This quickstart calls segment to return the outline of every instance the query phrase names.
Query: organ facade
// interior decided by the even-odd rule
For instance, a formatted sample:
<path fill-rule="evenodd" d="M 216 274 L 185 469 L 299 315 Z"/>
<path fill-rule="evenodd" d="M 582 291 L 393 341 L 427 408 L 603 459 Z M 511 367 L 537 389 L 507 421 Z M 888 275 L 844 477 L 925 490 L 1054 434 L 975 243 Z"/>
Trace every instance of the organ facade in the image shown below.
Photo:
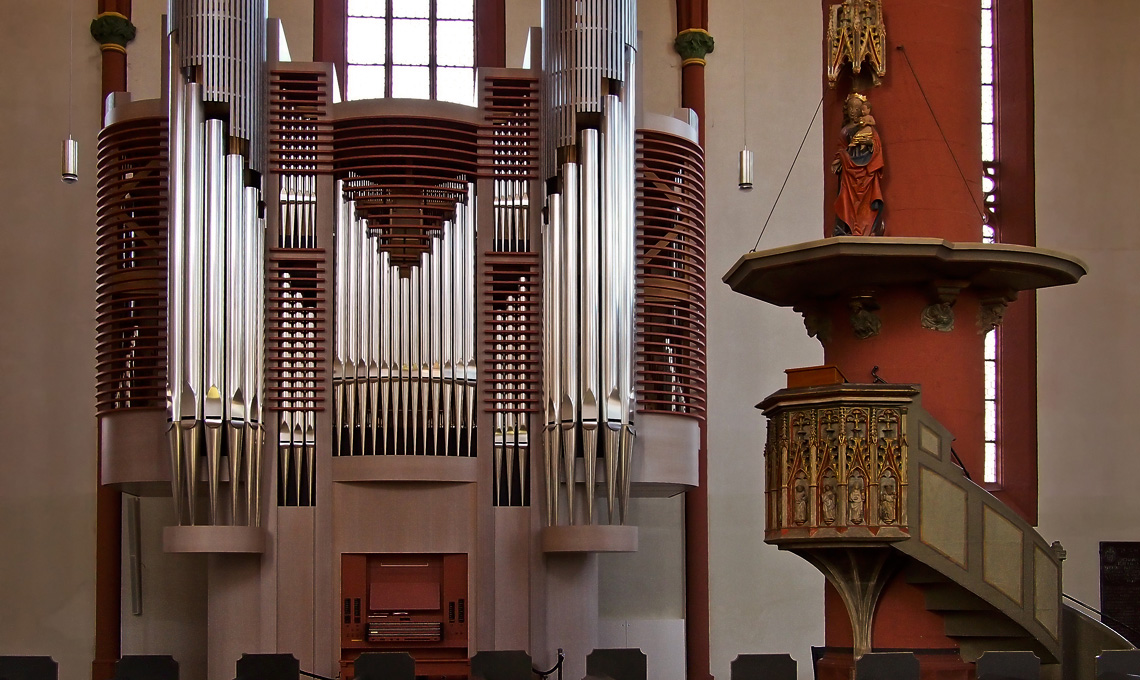
<path fill-rule="evenodd" d="M 632 0 L 545 1 L 542 31 L 532 32 L 529 68 L 477 68 L 475 106 L 410 99 L 340 100 L 335 66 L 287 61 L 280 23 L 267 18 L 266 0 L 173 0 L 166 18 L 164 94 L 158 101 L 111 95 L 99 146 L 98 410 L 103 483 L 139 495 L 170 496 L 175 521 L 163 531 L 163 551 L 207 555 L 209 677 L 228 678 L 241 653 L 291 653 L 316 674 L 351 677 L 355 658 L 365 651 L 408 651 L 420 675 L 467 676 L 470 656 L 481 650 L 526 649 L 542 664 L 563 647 L 571 674 L 598 642 L 598 553 L 638 550 L 631 498 L 675 495 L 696 487 L 705 411 L 703 162 L 694 114 L 656 115 L 638 104 L 636 7 Z"/>

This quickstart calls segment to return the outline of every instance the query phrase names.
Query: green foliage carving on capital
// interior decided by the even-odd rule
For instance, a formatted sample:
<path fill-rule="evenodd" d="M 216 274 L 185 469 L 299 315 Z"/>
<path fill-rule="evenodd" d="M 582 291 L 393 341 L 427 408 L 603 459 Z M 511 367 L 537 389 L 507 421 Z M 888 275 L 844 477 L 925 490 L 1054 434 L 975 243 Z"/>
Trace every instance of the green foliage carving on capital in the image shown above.
<path fill-rule="evenodd" d="M 126 48 L 127 44 L 134 40 L 136 35 L 136 27 L 124 16 L 114 13 L 104 13 L 93 20 L 90 25 L 90 34 L 100 45 L 111 44 Z"/>
<path fill-rule="evenodd" d="M 714 39 L 708 32 L 702 29 L 686 29 L 678 34 L 674 42 L 674 47 L 683 60 L 698 59 L 703 60 L 706 55 L 714 51 Z"/>

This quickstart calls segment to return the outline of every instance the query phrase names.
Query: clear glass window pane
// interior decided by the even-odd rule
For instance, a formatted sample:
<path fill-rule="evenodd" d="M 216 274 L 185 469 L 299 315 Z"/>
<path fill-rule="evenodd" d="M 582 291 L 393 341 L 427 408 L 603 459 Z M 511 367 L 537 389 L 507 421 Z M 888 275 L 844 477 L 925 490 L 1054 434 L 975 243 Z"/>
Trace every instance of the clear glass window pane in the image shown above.
<path fill-rule="evenodd" d="M 467 21 L 439 21 L 436 26 L 437 34 L 437 44 L 436 64 L 443 66 L 474 66 L 474 23 Z"/>
<path fill-rule="evenodd" d="M 436 0 L 436 16 L 440 19 L 465 19 L 470 20 L 474 19 L 474 4 L 473 0 Z"/>
<path fill-rule="evenodd" d="M 997 465 L 997 448 L 995 443 L 988 441 L 985 445 L 985 461 L 984 482 L 989 483 L 997 483 L 996 469 Z"/>
<path fill-rule="evenodd" d="M 993 31 L 992 12 L 988 11 L 982 11 L 981 34 L 981 43 L 982 47 L 993 47 Z"/>
<path fill-rule="evenodd" d="M 392 48 L 392 56 L 393 64 L 412 65 L 427 65 L 429 61 L 429 22 L 425 19 L 394 19 L 392 30 L 393 41 Z M 398 82 L 394 76 L 393 83 Z"/>
<path fill-rule="evenodd" d="M 347 69 L 347 88 L 346 99 L 351 100 L 381 98 L 385 96 L 385 66 L 358 65 L 348 64 Z"/>
<path fill-rule="evenodd" d="M 994 87 L 991 85 L 983 85 L 981 93 L 981 118 L 983 124 L 990 124 L 994 123 Z"/>
<path fill-rule="evenodd" d="M 982 160 L 985 162 L 991 162 L 995 160 L 995 133 L 993 124 L 984 124 L 982 127 Z"/>
<path fill-rule="evenodd" d="M 996 232 L 993 226 L 989 224 L 983 224 L 982 233 L 982 241 L 985 243 L 996 243 Z M 994 196 L 986 196 L 986 203 L 990 204 L 994 203 Z"/>
<path fill-rule="evenodd" d="M 384 64 L 386 55 L 386 38 L 385 25 L 387 20 L 382 18 L 348 18 L 347 23 L 347 62 L 354 64 Z"/>
<path fill-rule="evenodd" d="M 983 193 L 988 194 L 994 191 L 995 183 L 993 178 L 988 176 L 983 176 L 982 181 L 982 187 Z"/>
<path fill-rule="evenodd" d="M 981 82 L 984 84 L 993 84 L 993 71 L 994 67 L 993 56 L 993 47 L 982 48 L 981 59 Z"/>
<path fill-rule="evenodd" d="M 437 99 L 471 106 L 475 106 L 474 79 L 474 70 L 470 68 L 457 68 L 439 67 L 437 71 Z"/>
<path fill-rule="evenodd" d="M 407 98 L 426 99 L 430 98 L 429 85 L 429 68 L 425 66 L 392 66 L 392 96 L 396 98 Z"/>
<path fill-rule="evenodd" d="M 347 9 L 348 16 L 353 17 L 382 17 L 386 15 L 386 0 L 348 0 Z"/>
<path fill-rule="evenodd" d="M 985 401 L 985 435 L 986 441 L 996 441 L 996 403 L 993 401 Z"/>
<path fill-rule="evenodd" d="M 430 0 L 393 0 L 393 16 L 407 18 L 429 18 Z"/>
<path fill-rule="evenodd" d="M 987 361 L 985 367 L 985 400 L 996 400 L 996 369 L 995 362 Z"/>
<path fill-rule="evenodd" d="M 986 335 L 984 339 L 984 359 L 991 361 L 996 360 L 996 331 L 991 330 Z"/>

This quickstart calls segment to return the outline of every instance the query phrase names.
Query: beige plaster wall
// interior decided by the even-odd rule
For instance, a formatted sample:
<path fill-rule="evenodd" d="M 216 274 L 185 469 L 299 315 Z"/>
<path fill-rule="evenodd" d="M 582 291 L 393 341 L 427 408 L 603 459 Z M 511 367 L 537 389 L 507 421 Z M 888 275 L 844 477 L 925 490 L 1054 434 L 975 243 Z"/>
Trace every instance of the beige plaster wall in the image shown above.
<path fill-rule="evenodd" d="M 52 655 L 59 663 L 60 679 L 89 678 L 93 654 L 95 494 L 96 490 L 94 372 L 94 225 L 96 136 L 99 119 L 99 50 L 87 31 L 92 16 L 87 3 L 79 4 L 69 24 L 69 3 L 9 3 L 0 33 L 0 63 L 6 64 L 0 98 L 3 123 L 0 127 L 0 289 L 0 485 L 0 654 Z M 80 145 L 80 182 L 70 186 L 60 182 L 60 147 L 68 132 L 69 30 L 74 30 L 73 132 Z"/>
<path fill-rule="evenodd" d="M 1140 110 L 1140 94 L 1134 86 L 1140 76 L 1140 47 L 1134 38 L 1140 26 L 1140 5 L 1130 0 L 1101 0 L 1093 8 L 1057 0 L 1037 0 L 1034 11 L 1038 245 L 1074 254 L 1088 262 L 1090 273 L 1079 285 L 1043 292 L 1039 296 L 1039 391 L 1040 529 L 1047 540 L 1060 540 L 1069 553 L 1064 565 L 1064 592 L 1099 607 L 1099 541 L 1140 541 L 1135 519 L 1140 515 L 1140 496 L 1135 492 L 1140 473 L 1134 410 L 1140 399 L 1140 356 L 1135 347 L 1140 332 L 1140 290 L 1135 283 L 1140 244 L 1135 197 L 1140 183 L 1140 141 L 1135 132 Z"/>
<path fill-rule="evenodd" d="M 784 385 L 784 368 L 817 365 L 823 360 L 820 345 L 806 336 L 799 315 L 736 294 L 719 280 L 738 258 L 752 248 L 820 99 L 822 27 L 819 4 L 802 0 L 725 0 L 710 3 L 710 31 L 716 40 L 715 52 L 708 57 L 706 134 L 708 258 L 709 458 L 712 672 L 716 677 L 729 678 L 729 664 L 740 653 L 790 653 L 799 662 L 800 678 L 811 678 L 810 646 L 823 644 L 823 578 L 802 560 L 763 543 L 763 451 L 766 421 L 752 406 Z M 822 221 L 821 126 L 817 119 L 759 247 L 765 249 L 819 237 Z M 748 146 L 755 151 L 755 188 L 749 193 L 737 189 L 737 155 L 744 142 L 746 117 Z"/>

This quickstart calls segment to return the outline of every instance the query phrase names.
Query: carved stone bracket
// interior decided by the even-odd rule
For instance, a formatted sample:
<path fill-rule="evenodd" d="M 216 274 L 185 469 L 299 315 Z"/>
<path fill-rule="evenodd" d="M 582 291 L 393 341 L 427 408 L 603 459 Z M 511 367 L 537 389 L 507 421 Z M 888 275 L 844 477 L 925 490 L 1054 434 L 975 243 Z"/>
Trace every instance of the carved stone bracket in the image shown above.
<path fill-rule="evenodd" d="M 1008 292 L 990 297 L 983 297 L 979 308 L 977 325 L 979 334 L 984 335 L 997 328 L 1002 323 L 1008 304 L 1016 299 L 1016 292 Z"/>
<path fill-rule="evenodd" d="M 883 323 L 876 312 L 880 307 L 871 294 L 858 294 L 849 301 L 849 308 L 851 312 L 850 321 L 856 336 L 860 339 L 866 339 L 879 335 Z"/>
<path fill-rule="evenodd" d="M 876 608 L 883 590 L 906 559 L 899 551 L 888 548 L 839 548 L 831 549 L 796 550 L 798 554 L 822 572 L 838 593 L 850 616 L 853 638 L 854 656 L 856 660 L 872 650 L 872 627 Z"/>
<path fill-rule="evenodd" d="M 955 317 L 952 303 L 935 303 L 926 306 L 921 313 L 921 324 L 923 328 L 943 332 L 951 332 L 954 328 Z"/>
<path fill-rule="evenodd" d="M 802 315 L 805 328 L 808 336 L 816 339 L 825 344 L 830 341 L 832 334 L 832 323 L 830 317 L 828 316 L 816 306 L 802 307 L 797 306 L 793 310 Z"/>
<path fill-rule="evenodd" d="M 929 287 L 929 294 L 932 302 L 924 308 L 921 314 L 921 324 L 923 328 L 943 332 L 951 332 L 954 328 L 955 317 L 953 308 L 961 291 L 969 285 L 968 281 L 940 281 L 933 281 Z"/>

